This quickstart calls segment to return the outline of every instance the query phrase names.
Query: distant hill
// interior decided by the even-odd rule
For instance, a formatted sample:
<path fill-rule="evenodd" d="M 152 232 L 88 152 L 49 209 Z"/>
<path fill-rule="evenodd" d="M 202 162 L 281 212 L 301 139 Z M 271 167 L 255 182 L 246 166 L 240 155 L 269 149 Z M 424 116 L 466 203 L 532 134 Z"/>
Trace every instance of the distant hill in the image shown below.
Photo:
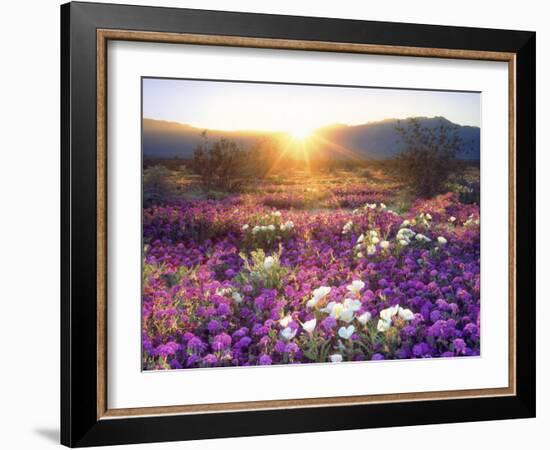
<path fill-rule="evenodd" d="M 315 145 L 315 154 L 318 158 L 341 159 L 349 158 L 352 153 L 358 157 L 366 159 L 389 159 L 404 150 L 396 128 L 398 119 L 389 119 L 381 121 L 352 126 L 336 124 L 317 129 L 311 142 Z M 143 150 L 144 158 L 175 158 L 188 159 L 192 157 L 195 148 L 201 142 L 204 129 L 180 123 L 148 119 L 143 119 Z M 422 126 L 432 128 L 438 126 L 442 121 L 457 128 L 459 136 L 465 143 L 458 156 L 462 159 L 480 160 L 480 127 L 456 125 L 442 117 L 426 118 L 417 118 Z M 279 139 L 287 135 L 281 132 L 267 132 L 251 130 L 233 131 L 207 130 L 209 140 L 214 141 L 224 138 L 233 140 L 245 147 L 250 147 L 265 137 Z"/>

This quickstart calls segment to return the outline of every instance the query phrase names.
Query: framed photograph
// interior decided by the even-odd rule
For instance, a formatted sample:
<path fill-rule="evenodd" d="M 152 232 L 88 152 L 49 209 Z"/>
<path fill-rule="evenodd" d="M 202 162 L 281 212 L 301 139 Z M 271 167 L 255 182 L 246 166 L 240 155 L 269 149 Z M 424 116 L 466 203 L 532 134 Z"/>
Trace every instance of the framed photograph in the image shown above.
<path fill-rule="evenodd" d="M 535 417 L 535 33 L 530 32 L 71 2 L 61 7 L 62 221 L 61 442 L 70 447 Z"/>

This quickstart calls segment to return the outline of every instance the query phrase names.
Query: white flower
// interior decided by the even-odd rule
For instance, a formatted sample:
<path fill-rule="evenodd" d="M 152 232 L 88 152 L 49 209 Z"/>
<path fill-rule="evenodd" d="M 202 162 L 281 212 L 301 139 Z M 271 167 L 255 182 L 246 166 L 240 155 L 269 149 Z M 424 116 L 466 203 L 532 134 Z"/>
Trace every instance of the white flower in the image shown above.
<path fill-rule="evenodd" d="M 362 324 L 363 325 L 365 325 L 372 317 L 370 313 L 371 312 L 366 312 L 357 317 L 358 322 Z"/>
<path fill-rule="evenodd" d="M 271 256 L 267 256 L 269 257 L 266 257 L 263 264 L 265 269 L 268 270 L 270 270 L 273 266 L 275 262 L 274 258 Z"/>
<path fill-rule="evenodd" d="M 244 224 L 242 227 L 243 232 L 244 231 L 248 230 L 249 226 L 248 224 Z"/>
<path fill-rule="evenodd" d="M 276 211 L 272 212 L 273 217 L 274 216 L 279 217 L 281 216 L 281 212 L 279 211 Z"/>
<path fill-rule="evenodd" d="M 270 224 L 267 228 L 269 229 L 267 230 L 274 231 L 276 227 L 274 226 L 276 225 Z"/>
<path fill-rule="evenodd" d="M 358 238 L 356 242 L 358 244 L 362 243 L 364 240 L 364 234 L 361 234 Z"/>
<path fill-rule="evenodd" d="M 316 298 L 320 299 L 325 297 L 330 293 L 331 289 L 331 287 L 327 286 L 321 286 L 313 291 L 313 296 Z"/>
<path fill-rule="evenodd" d="M 440 245 L 444 245 L 447 244 L 447 239 L 445 237 L 441 236 L 439 236 L 438 238 L 437 236 L 437 241 Z"/>
<path fill-rule="evenodd" d="M 377 326 L 377 330 L 380 332 L 386 332 L 391 326 L 391 321 L 383 320 L 384 319 L 379 319 Z"/>
<path fill-rule="evenodd" d="M 305 331 L 310 334 L 313 332 L 316 326 L 316 319 L 314 318 L 310 320 L 303 323 L 302 326 Z"/>
<path fill-rule="evenodd" d="M 376 247 L 373 245 L 371 245 L 367 247 L 367 253 L 368 255 L 372 255 L 376 253 Z"/>
<path fill-rule="evenodd" d="M 381 209 L 386 209 L 386 205 L 384 203 L 380 203 L 380 205 L 379 205 Z"/>
<path fill-rule="evenodd" d="M 345 308 L 352 310 L 354 312 L 358 311 L 361 308 L 362 304 L 360 300 L 354 299 L 345 299 L 343 304 Z"/>
<path fill-rule="evenodd" d="M 260 227 L 257 225 L 253 227 L 252 232 L 253 234 L 257 234 L 260 230 Z"/>
<path fill-rule="evenodd" d="M 398 314 L 400 318 L 406 321 L 409 321 L 414 319 L 414 313 L 409 309 L 399 307 Z"/>
<path fill-rule="evenodd" d="M 237 292 L 233 292 L 232 297 L 233 300 L 238 304 L 242 303 L 243 299 L 243 297 Z"/>
<path fill-rule="evenodd" d="M 330 316 L 336 319 L 339 319 L 344 310 L 344 305 L 340 303 L 333 303 L 330 309 Z M 328 309 L 328 304 L 327 307 Z"/>
<path fill-rule="evenodd" d="M 232 288 L 228 287 L 229 288 L 219 288 L 216 290 L 216 294 L 222 296 L 224 296 L 229 294 L 232 292 Z"/>
<path fill-rule="evenodd" d="M 384 240 L 380 242 L 380 246 L 382 249 L 386 249 L 389 248 L 390 244 L 388 241 Z"/>
<path fill-rule="evenodd" d="M 346 234 L 350 232 L 353 225 L 353 223 L 350 219 L 350 221 L 346 222 L 342 230 L 342 234 Z"/>
<path fill-rule="evenodd" d="M 412 230 L 407 228 L 401 228 L 398 232 L 396 236 L 396 238 L 399 242 L 401 245 L 405 246 L 409 244 L 411 238 L 415 236 L 416 233 Z"/>
<path fill-rule="evenodd" d="M 386 321 L 390 321 L 391 322 L 393 316 L 397 314 L 399 310 L 399 305 L 395 305 L 382 310 L 381 310 L 379 314 L 382 319 Z"/>
<path fill-rule="evenodd" d="M 313 291 L 313 295 L 312 299 L 307 302 L 307 306 L 311 308 L 312 307 L 316 306 L 318 302 L 329 294 L 331 290 L 331 287 L 325 286 L 321 286 Z"/>
<path fill-rule="evenodd" d="M 432 220 L 432 216 L 428 213 L 427 212 L 425 216 L 428 220 Z"/>
<path fill-rule="evenodd" d="M 350 323 L 354 318 L 354 311 L 350 308 L 346 308 L 345 306 L 340 315 L 340 320 L 345 321 L 343 322 Z"/>
<path fill-rule="evenodd" d="M 358 252 L 360 253 L 357 253 L 357 257 L 359 258 L 363 258 L 363 256 L 364 256 L 362 252 Z"/>
<path fill-rule="evenodd" d="M 412 230 L 408 228 L 401 228 L 396 235 L 397 239 L 404 239 L 402 238 L 408 239 L 412 238 L 416 233 Z"/>
<path fill-rule="evenodd" d="M 365 286 L 364 282 L 360 280 L 353 280 L 351 284 L 347 285 L 346 288 L 349 291 L 354 294 L 358 294 Z"/>
<path fill-rule="evenodd" d="M 343 358 L 341 354 L 333 354 L 329 356 L 331 362 L 336 363 L 342 362 L 343 360 Z"/>
<path fill-rule="evenodd" d="M 373 203 L 371 204 L 367 203 L 364 208 L 367 209 L 375 209 L 377 205 L 375 204 L 377 203 Z"/>
<path fill-rule="evenodd" d="M 371 239 L 371 243 L 375 245 L 379 243 L 380 241 L 378 237 L 374 237 Z"/>
<path fill-rule="evenodd" d="M 332 301 L 331 301 L 323 308 L 320 311 L 324 312 L 328 314 L 330 314 L 331 313 L 333 308 L 336 304 L 336 302 Z"/>
<path fill-rule="evenodd" d="M 418 233 L 415 237 L 416 240 L 426 242 L 431 242 L 431 239 L 424 235 L 420 233 Z"/>
<path fill-rule="evenodd" d="M 378 233 L 377 230 L 371 230 L 370 229 L 369 234 L 371 238 L 372 239 L 378 237 Z"/>
<path fill-rule="evenodd" d="M 282 338 L 288 341 L 292 339 L 296 335 L 297 331 L 296 329 L 292 329 L 291 327 L 286 327 L 280 333 Z"/>
<path fill-rule="evenodd" d="M 292 317 L 289 315 L 286 316 L 279 320 L 279 324 L 284 328 L 287 327 L 292 320 Z"/>
<path fill-rule="evenodd" d="M 313 299 L 311 299 L 306 302 L 306 307 L 310 309 L 315 307 L 317 302 Z"/>
<path fill-rule="evenodd" d="M 410 221 L 408 220 L 404 220 L 400 226 L 402 228 L 410 226 Z"/>
<path fill-rule="evenodd" d="M 349 339 L 353 334 L 355 330 L 355 327 L 352 325 L 347 326 L 349 327 L 341 327 L 338 331 L 338 335 L 343 339 Z"/>
<path fill-rule="evenodd" d="M 283 231 L 285 231 L 290 230 L 294 228 L 294 224 L 292 221 L 288 221 L 284 224 L 280 225 L 280 229 Z"/>
<path fill-rule="evenodd" d="M 449 221 L 450 222 L 452 223 L 456 221 L 456 217 L 452 216 L 450 216 Z"/>

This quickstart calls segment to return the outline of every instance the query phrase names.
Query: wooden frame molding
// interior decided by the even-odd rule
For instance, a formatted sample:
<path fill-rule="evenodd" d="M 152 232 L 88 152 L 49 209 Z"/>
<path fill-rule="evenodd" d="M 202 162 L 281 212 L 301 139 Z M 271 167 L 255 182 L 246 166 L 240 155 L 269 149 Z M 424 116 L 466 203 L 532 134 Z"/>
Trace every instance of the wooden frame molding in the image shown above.
<path fill-rule="evenodd" d="M 396 46 L 279 39 L 272 39 L 196 34 L 167 33 L 105 29 L 97 29 L 97 356 L 97 419 L 111 419 L 132 416 L 140 416 L 255 411 L 269 409 L 284 409 L 416 401 L 508 396 L 516 395 L 516 194 L 516 53 L 503 52 Z M 118 409 L 109 409 L 107 402 L 107 286 L 107 134 L 107 44 L 109 40 L 245 47 L 307 51 L 339 52 L 419 57 L 484 60 L 508 62 L 509 80 L 509 240 L 509 385 L 505 388 L 356 396 L 245 402 Z"/>

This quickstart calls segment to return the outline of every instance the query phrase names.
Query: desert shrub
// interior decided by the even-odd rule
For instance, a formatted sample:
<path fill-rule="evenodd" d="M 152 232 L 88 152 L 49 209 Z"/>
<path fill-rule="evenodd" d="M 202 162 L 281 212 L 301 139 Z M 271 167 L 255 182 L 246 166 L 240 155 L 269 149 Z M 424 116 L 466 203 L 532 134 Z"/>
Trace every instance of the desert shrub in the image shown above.
<path fill-rule="evenodd" d="M 458 198 L 460 202 L 465 204 L 469 204 L 473 203 L 478 204 L 480 203 L 480 184 L 479 179 L 472 179 L 462 175 L 460 175 L 450 180 L 447 186 L 448 190 L 458 193 Z"/>
<path fill-rule="evenodd" d="M 396 157 L 395 161 L 398 174 L 415 194 L 424 198 L 430 198 L 439 193 L 443 192 L 449 176 L 457 171 L 459 166 L 456 156 L 459 149 L 464 143 L 458 134 L 458 127 L 442 119 L 434 126 L 423 126 L 418 119 L 412 118 L 399 122 L 396 128 L 400 136 L 400 140 L 404 145 L 404 150 Z"/>
<path fill-rule="evenodd" d="M 219 190 L 232 192 L 240 189 L 251 179 L 255 176 L 253 162 L 250 157 L 250 152 L 240 147 L 236 142 L 224 139 L 211 143 L 208 139 L 206 132 L 203 132 L 203 140 L 195 149 L 191 167 L 194 172 L 199 175 L 202 186 L 207 190 L 211 191 L 215 191 Z"/>
<path fill-rule="evenodd" d="M 146 168 L 143 173 L 143 202 L 146 207 L 169 199 L 174 193 L 174 187 L 170 179 L 171 171 L 162 165 L 154 165 Z"/>

